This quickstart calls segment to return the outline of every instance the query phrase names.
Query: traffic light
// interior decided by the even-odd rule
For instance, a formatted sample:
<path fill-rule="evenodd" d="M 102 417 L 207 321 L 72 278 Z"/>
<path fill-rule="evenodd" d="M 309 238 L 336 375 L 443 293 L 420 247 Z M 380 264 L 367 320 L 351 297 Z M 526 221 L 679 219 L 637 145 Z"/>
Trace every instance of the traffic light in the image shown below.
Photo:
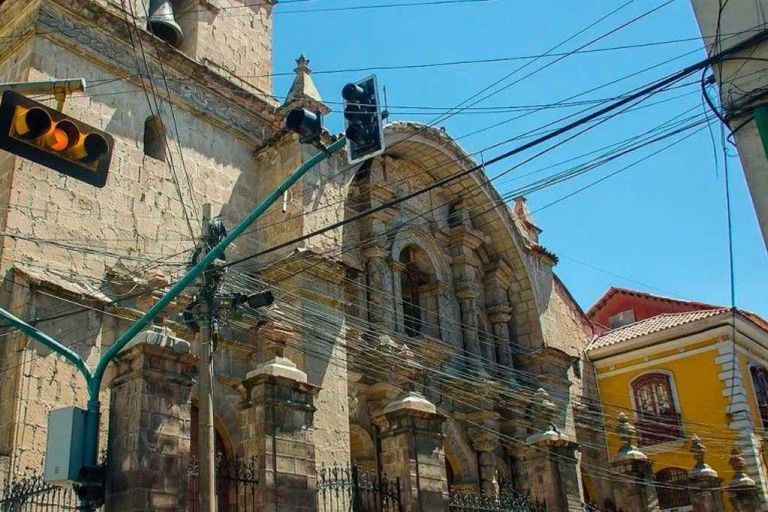
<path fill-rule="evenodd" d="M 344 113 L 346 129 L 345 133 L 347 140 L 347 154 L 349 163 L 353 164 L 365 160 L 382 153 L 384 149 L 384 142 L 382 120 L 378 99 L 376 76 L 374 75 L 363 80 L 345 85 L 341 91 L 345 106 Z"/>
<path fill-rule="evenodd" d="M 105 469 L 103 465 L 94 467 L 86 466 L 82 467 L 79 474 L 78 483 L 75 487 L 76 495 L 82 500 L 87 502 L 90 507 L 95 508 L 99 507 L 104 503 L 105 497 Z"/>
<path fill-rule="evenodd" d="M 322 129 L 322 119 L 320 114 L 301 108 L 291 110 L 286 119 L 286 128 L 291 131 L 300 135 L 300 142 L 310 144 L 320 141 Z"/>
<path fill-rule="evenodd" d="M 0 148 L 37 163 L 97 187 L 105 187 L 113 149 L 114 141 L 111 135 L 61 113 L 56 110 L 10 90 L 5 90 L 0 103 Z"/>

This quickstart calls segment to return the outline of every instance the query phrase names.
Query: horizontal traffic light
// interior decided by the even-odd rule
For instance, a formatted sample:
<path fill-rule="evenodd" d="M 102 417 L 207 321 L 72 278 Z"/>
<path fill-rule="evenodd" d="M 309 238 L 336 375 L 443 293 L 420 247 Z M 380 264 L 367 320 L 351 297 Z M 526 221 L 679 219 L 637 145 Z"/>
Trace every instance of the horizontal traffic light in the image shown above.
<path fill-rule="evenodd" d="M 322 120 L 321 115 L 303 108 L 292 109 L 286 118 L 285 125 L 289 131 L 299 134 L 301 143 L 312 143 L 320 140 L 322 129 Z"/>
<path fill-rule="evenodd" d="M 114 141 L 109 134 L 63 114 L 54 109 L 7 89 L 3 94 L 0 104 L 0 148 L 97 187 L 105 186 L 113 149 Z"/>

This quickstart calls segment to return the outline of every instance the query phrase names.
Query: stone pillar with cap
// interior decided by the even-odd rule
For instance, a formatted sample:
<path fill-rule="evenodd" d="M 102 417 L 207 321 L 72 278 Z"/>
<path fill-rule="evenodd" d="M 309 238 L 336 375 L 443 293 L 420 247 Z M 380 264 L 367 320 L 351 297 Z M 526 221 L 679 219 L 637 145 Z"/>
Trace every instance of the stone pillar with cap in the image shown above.
<path fill-rule="evenodd" d="M 531 422 L 532 432 L 526 439 L 525 461 L 528 471 L 533 477 L 529 482 L 529 492 L 539 502 L 544 503 L 547 509 L 561 511 L 582 510 L 583 492 L 580 477 L 578 444 L 559 431 L 552 421 L 556 406 L 549 398 L 549 394 L 542 387 L 534 395 L 528 408 L 528 415 Z"/>
<path fill-rule="evenodd" d="M 499 445 L 499 441 L 498 436 L 482 426 L 474 426 L 469 428 L 467 432 L 473 448 L 477 454 L 478 460 L 478 467 L 480 483 L 480 489 L 482 494 L 489 497 L 498 497 L 499 493 L 499 484 L 496 477 L 496 468 L 495 453 Z"/>
<path fill-rule="evenodd" d="M 369 321 L 385 333 L 395 329 L 395 317 L 392 306 L 393 288 L 393 273 L 387 262 L 387 251 L 375 244 L 363 250 L 363 254 L 366 259 L 366 267 L 368 279 L 368 306 Z"/>
<path fill-rule="evenodd" d="M 190 457 L 190 437 L 191 393 L 197 358 L 189 353 L 190 343 L 175 337 L 170 329 L 156 326 L 148 331 L 142 332 L 114 358 L 114 377 L 110 385 L 109 429 L 108 450 L 110 461 L 106 476 L 106 510 L 145 511 L 167 511 L 186 510 L 188 497 L 188 469 Z"/>
<path fill-rule="evenodd" d="M 758 487 L 755 481 L 745 473 L 746 463 L 740 448 L 733 447 L 729 463 L 734 472 L 733 477 L 726 488 L 733 512 L 753 512 L 761 509 Z"/>
<path fill-rule="evenodd" d="M 269 354 L 266 361 L 247 374 L 246 379 L 237 386 L 244 396 L 241 406 L 241 453 L 246 457 L 256 457 L 257 464 L 258 491 L 254 510 L 258 512 L 277 510 L 287 510 L 303 512 L 313 512 L 317 510 L 315 448 L 313 434 L 314 408 L 314 398 L 319 388 L 307 382 L 307 375 L 283 354 L 285 344 L 292 333 L 273 324 L 259 331 L 265 338 L 269 348 Z"/>
<path fill-rule="evenodd" d="M 718 473 L 713 469 L 704 461 L 704 457 L 707 450 L 698 436 L 694 434 L 691 439 L 690 451 L 695 461 L 694 467 L 689 473 L 689 482 L 692 489 L 690 493 L 694 512 L 724 512 L 721 485 L 721 480 L 718 476 Z"/>
<path fill-rule="evenodd" d="M 441 512 L 446 510 L 448 492 L 443 443 L 442 424 L 446 418 L 437 412 L 436 406 L 416 391 L 406 391 L 400 395 L 387 405 L 377 419 L 377 423 L 381 426 L 381 460 L 383 472 L 391 479 L 399 478 L 402 512 Z"/>
<path fill-rule="evenodd" d="M 614 500 L 618 510 L 633 511 L 656 512 L 660 511 L 657 494 L 654 484 L 653 462 L 633 444 L 635 433 L 635 429 L 624 413 L 619 413 L 616 432 L 622 443 L 613 461 L 614 472 L 621 474 L 623 478 L 617 476 L 614 486 Z"/>

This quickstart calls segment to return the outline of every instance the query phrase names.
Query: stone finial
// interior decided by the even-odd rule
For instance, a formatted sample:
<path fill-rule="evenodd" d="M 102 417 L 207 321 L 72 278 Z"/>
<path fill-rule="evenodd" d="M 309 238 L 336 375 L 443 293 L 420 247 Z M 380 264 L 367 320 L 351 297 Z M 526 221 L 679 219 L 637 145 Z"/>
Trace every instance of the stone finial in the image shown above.
<path fill-rule="evenodd" d="M 515 216 L 520 223 L 523 229 L 523 235 L 531 241 L 531 242 L 538 243 L 539 234 L 543 231 L 535 225 L 532 215 L 526 203 L 526 197 L 521 196 L 514 199 L 514 205 L 513 209 Z"/>
<path fill-rule="evenodd" d="M 698 435 L 694 434 L 691 438 L 691 445 L 689 450 L 695 461 L 694 467 L 689 473 L 689 477 L 693 478 L 710 477 L 716 477 L 718 476 L 717 472 L 713 469 L 704 461 L 704 457 L 707 450 Z"/>
<path fill-rule="evenodd" d="M 532 397 L 528 410 L 533 429 L 538 432 L 546 430 L 552 423 L 556 407 L 555 403 L 551 401 L 549 393 L 543 388 L 538 388 Z"/>
<path fill-rule="evenodd" d="M 729 459 L 729 464 L 734 471 L 734 475 L 729 485 L 729 487 L 747 488 L 756 486 L 755 481 L 748 476 L 745 472 L 746 464 L 742 450 L 738 447 L 734 447 L 731 452 L 731 456 Z"/>
<path fill-rule="evenodd" d="M 297 66 L 294 70 L 295 76 L 284 103 L 280 109 L 288 111 L 294 108 L 305 108 L 314 112 L 318 112 L 323 115 L 327 115 L 331 110 L 328 106 L 324 104 L 320 94 L 311 77 L 311 70 L 309 66 L 310 61 L 302 53 L 296 61 Z"/>
<path fill-rule="evenodd" d="M 631 424 L 627 416 L 623 412 L 618 415 L 618 420 L 616 428 L 616 432 L 619 438 L 622 442 L 622 445 L 619 449 L 614 459 L 615 462 L 626 460 L 647 460 L 647 456 L 638 449 L 633 443 L 636 431 L 635 427 Z"/>

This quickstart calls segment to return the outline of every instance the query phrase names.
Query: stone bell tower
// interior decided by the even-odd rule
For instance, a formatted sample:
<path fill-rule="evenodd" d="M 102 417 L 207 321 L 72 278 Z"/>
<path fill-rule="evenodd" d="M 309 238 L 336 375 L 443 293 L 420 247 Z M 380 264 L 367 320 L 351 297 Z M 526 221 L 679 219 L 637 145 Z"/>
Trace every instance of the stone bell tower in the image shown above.
<path fill-rule="evenodd" d="M 209 68 L 247 90 L 269 96 L 272 92 L 272 62 L 273 10 L 276 0 L 265 0 L 257 2 L 245 0 L 126 0 L 126 11 L 142 24 L 146 20 L 156 20 L 156 35 L 163 38 L 163 25 L 175 23 L 183 35 L 169 42 L 188 57 Z M 109 8 L 115 8 L 121 3 L 111 0 L 97 0 Z"/>

